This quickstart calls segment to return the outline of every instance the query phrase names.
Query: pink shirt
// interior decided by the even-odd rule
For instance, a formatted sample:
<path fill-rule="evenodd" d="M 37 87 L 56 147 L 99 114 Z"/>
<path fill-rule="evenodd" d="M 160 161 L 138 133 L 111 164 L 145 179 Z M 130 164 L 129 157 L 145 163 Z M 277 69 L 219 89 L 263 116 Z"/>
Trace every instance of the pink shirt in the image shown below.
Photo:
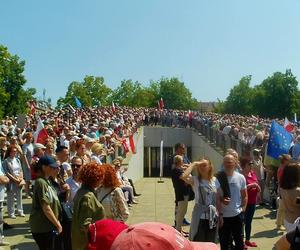
<path fill-rule="evenodd" d="M 256 204 L 257 200 L 258 189 L 255 187 L 249 187 L 251 188 L 247 188 L 248 198 L 248 204 Z M 246 180 L 246 184 L 248 185 L 254 183 L 258 183 L 257 177 L 254 171 L 251 170 L 248 174 L 249 175 L 245 176 Z"/>

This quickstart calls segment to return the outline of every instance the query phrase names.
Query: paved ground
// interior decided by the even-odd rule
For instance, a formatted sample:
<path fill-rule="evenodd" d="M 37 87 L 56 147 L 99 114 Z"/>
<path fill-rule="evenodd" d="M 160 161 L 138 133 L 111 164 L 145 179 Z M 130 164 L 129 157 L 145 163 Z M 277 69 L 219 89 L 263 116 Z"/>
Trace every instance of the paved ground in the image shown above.
<path fill-rule="evenodd" d="M 144 178 L 136 184 L 137 190 L 143 195 L 139 197 L 139 204 L 135 205 L 131 211 L 131 214 L 127 224 L 131 224 L 149 221 L 157 221 L 172 225 L 174 218 L 174 193 L 170 179 L 164 179 L 164 183 L 158 183 L 158 178 Z M 271 249 L 274 243 L 284 232 L 278 232 L 275 228 L 275 218 L 276 212 L 259 206 L 256 211 L 254 220 L 252 226 L 252 240 L 258 243 L 259 249 L 265 250 L 266 249 Z M 28 216 L 25 218 L 18 218 L 14 220 L 6 218 L 5 221 L 10 224 L 14 225 L 14 229 L 8 230 L 5 231 L 6 241 L 11 242 L 11 249 L 9 246 L 1 249 L 37 250 L 37 248 L 34 243 L 30 234 L 28 224 Z M 28 199 L 24 200 L 26 214 L 29 214 L 31 200 Z M 188 218 L 190 219 L 193 203 L 189 204 Z"/>

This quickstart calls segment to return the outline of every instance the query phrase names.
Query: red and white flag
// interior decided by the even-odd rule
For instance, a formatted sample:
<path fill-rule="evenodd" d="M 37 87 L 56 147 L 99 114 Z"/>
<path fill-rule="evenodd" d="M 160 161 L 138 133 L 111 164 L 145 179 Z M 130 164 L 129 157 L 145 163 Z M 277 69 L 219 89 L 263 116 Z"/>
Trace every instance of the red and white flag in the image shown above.
<path fill-rule="evenodd" d="M 45 128 L 44 129 L 44 125 L 39 116 L 38 121 L 37 128 L 34 134 L 34 143 L 38 143 L 45 144 L 46 140 L 49 136 Z"/>
<path fill-rule="evenodd" d="M 160 109 L 164 109 L 164 102 L 162 97 L 159 102 L 159 105 Z"/>
<path fill-rule="evenodd" d="M 293 131 L 294 127 L 294 126 L 285 116 L 284 126 L 285 130 L 291 133 Z"/>
<path fill-rule="evenodd" d="M 112 111 L 115 112 L 116 111 L 114 102 L 112 102 Z"/>
<path fill-rule="evenodd" d="M 127 139 L 124 138 L 122 141 L 122 144 L 125 154 L 129 152 L 129 145 Z"/>

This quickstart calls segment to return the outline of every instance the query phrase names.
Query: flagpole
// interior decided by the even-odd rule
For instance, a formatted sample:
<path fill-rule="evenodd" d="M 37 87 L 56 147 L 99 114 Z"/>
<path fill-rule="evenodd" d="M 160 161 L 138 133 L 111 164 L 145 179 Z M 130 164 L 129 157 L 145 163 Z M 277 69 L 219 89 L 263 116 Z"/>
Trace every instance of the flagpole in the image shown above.
<path fill-rule="evenodd" d="M 163 179 L 162 181 L 163 173 L 163 141 L 162 136 L 162 132 L 161 130 L 161 135 L 160 150 L 160 180 L 159 178 L 158 183 L 164 183 Z"/>

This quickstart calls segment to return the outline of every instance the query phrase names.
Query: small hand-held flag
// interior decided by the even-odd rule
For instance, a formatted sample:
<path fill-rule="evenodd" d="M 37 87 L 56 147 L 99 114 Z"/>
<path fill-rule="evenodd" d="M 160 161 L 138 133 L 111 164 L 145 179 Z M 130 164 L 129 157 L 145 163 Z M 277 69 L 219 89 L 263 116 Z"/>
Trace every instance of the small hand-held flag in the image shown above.
<path fill-rule="evenodd" d="M 164 102 L 162 97 L 159 102 L 159 107 L 160 109 L 164 109 Z"/>
<path fill-rule="evenodd" d="M 294 125 L 286 118 L 288 117 L 285 117 L 284 126 L 285 130 L 291 133 L 293 131 L 294 127 Z"/>
<path fill-rule="evenodd" d="M 40 116 L 38 119 L 37 128 L 34 134 L 34 143 L 40 143 L 45 145 L 46 141 L 46 140 L 49 136 L 46 129 L 45 130 L 44 125 L 40 118 Z"/>

